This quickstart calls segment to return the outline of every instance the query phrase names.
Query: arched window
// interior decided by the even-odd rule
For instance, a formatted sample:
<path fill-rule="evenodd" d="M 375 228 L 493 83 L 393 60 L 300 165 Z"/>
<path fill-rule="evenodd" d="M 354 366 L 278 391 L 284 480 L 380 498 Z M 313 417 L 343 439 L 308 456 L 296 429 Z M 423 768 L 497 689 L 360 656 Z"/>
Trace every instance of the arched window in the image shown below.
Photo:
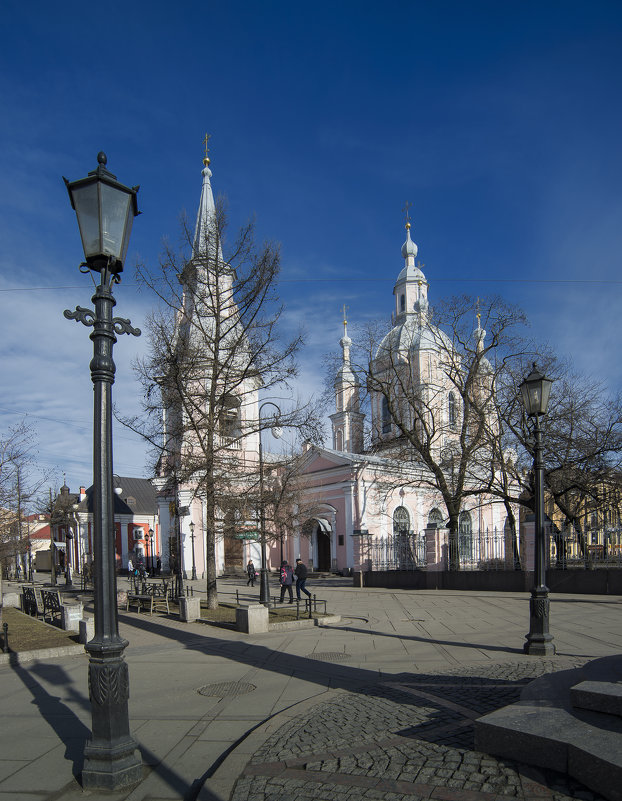
<path fill-rule="evenodd" d="M 450 391 L 448 398 L 448 414 L 449 424 L 451 428 L 455 428 L 457 422 L 457 418 L 456 401 L 454 393 Z"/>
<path fill-rule="evenodd" d="M 473 551 L 472 520 L 469 512 L 465 511 L 460 514 L 459 521 L 459 535 L 458 539 L 459 555 L 461 561 L 472 561 L 474 556 Z"/>
<path fill-rule="evenodd" d="M 222 400 L 222 404 L 219 419 L 220 434 L 223 439 L 234 444 L 233 440 L 237 440 L 237 445 L 239 448 L 239 438 L 241 434 L 240 417 L 240 402 L 238 398 L 232 395 L 225 395 Z"/>
<path fill-rule="evenodd" d="M 404 312 L 405 310 L 405 294 L 401 294 L 400 297 L 400 312 Z"/>
<path fill-rule="evenodd" d="M 343 432 L 340 428 L 336 432 L 336 436 L 335 449 L 338 451 L 343 451 Z"/>
<path fill-rule="evenodd" d="M 430 512 L 428 516 L 428 528 L 439 528 L 443 527 L 443 516 L 441 512 L 438 508 L 433 508 Z"/>
<path fill-rule="evenodd" d="M 393 534 L 408 533 L 410 526 L 410 516 L 408 510 L 403 506 L 399 506 L 394 510 L 393 517 Z"/>
<path fill-rule="evenodd" d="M 382 434 L 391 433 L 391 416 L 388 403 L 387 398 L 383 396 L 381 401 L 382 423 Z"/>

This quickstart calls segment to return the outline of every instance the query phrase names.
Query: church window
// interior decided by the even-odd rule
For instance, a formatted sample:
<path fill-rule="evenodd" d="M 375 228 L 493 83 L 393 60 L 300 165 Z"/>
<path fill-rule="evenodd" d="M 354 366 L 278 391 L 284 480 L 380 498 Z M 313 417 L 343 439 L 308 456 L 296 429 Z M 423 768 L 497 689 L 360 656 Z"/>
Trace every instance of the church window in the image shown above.
<path fill-rule="evenodd" d="M 240 420 L 240 403 L 239 399 L 232 395 L 225 395 L 222 400 L 222 405 L 219 418 L 220 435 L 226 441 L 239 447 L 239 438 L 241 433 Z"/>
<path fill-rule="evenodd" d="M 430 512 L 428 516 L 428 528 L 439 528 L 443 526 L 443 516 L 441 512 L 438 508 L 433 508 Z"/>
<path fill-rule="evenodd" d="M 451 428 L 455 428 L 457 423 L 456 401 L 454 393 L 450 391 L 448 398 L 448 410 L 449 424 Z"/>
<path fill-rule="evenodd" d="M 410 523 L 410 516 L 408 510 L 403 506 L 399 506 L 394 510 L 393 517 L 393 531 L 394 535 L 403 534 L 408 534 Z"/>
<path fill-rule="evenodd" d="M 405 294 L 401 294 L 400 297 L 400 312 L 404 312 L 405 310 Z"/>
<path fill-rule="evenodd" d="M 382 433 L 386 434 L 391 432 L 391 415 L 387 398 L 383 396 L 381 401 L 382 419 Z"/>
<path fill-rule="evenodd" d="M 343 450 L 343 432 L 340 428 L 336 433 L 336 442 L 335 446 L 336 450 L 341 451 Z"/>
<path fill-rule="evenodd" d="M 469 512 L 465 511 L 460 514 L 459 521 L 459 531 L 458 544 L 460 561 L 472 561 L 474 555 L 473 550 L 472 520 Z"/>

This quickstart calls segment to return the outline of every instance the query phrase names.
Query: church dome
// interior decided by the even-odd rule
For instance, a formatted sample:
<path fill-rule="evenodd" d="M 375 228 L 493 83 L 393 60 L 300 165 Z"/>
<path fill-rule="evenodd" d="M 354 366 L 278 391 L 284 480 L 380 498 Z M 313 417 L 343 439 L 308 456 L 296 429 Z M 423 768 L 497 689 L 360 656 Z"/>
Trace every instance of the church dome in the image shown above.
<path fill-rule="evenodd" d="M 438 328 L 421 319 L 420 315 L 409 315 L 401 324 L 394 326 L 388 334 L 383 338 L 378 347 L 375 355 L 375 359 L 381 359 L 391 355 L 404 354 L 425 350 L 439 351 L 441 348 L 451 350 L 451 342 L 445 333 Z"/>
<path fill-rule="evenodd" d="M 402 246 L 401 251 L 402 256 L 405 260 L 409 256 L 416 257 L 418 252 L 418 248 L 416 244 L 412 240 L 410 234 L 410 223 L 406 224 L 407 235 L 407 239 Z"/>

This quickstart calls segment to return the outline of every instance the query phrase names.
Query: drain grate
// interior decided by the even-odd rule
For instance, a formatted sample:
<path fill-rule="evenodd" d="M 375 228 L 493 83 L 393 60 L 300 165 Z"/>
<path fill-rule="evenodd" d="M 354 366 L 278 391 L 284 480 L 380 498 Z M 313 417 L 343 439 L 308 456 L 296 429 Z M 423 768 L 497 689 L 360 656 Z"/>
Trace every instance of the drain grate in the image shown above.
<path fill-rule="evenodd" d="M 306 658 L 322 661 L 331 662 L 337 662 L 351 659 L 353 657 L 349 654 L 344 652 L 314 652 L 306 656 Z"/>
<path fill-rule="evenodd" d="M 203 686 L 196 691 L 203 696 L 218 697 L 231 697 L 250 693 L 256 689 L 255 685 L 249 683 L 239 682 L 222 682 Z"/>

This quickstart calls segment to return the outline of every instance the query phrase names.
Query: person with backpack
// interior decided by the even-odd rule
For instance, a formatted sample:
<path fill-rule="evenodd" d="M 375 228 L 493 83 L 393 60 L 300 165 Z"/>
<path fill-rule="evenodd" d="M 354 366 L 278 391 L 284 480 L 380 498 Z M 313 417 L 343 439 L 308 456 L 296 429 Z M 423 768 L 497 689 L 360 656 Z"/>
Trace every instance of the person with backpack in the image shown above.
<path fill-rule="evenodd" d="M 297 558 L 295 571 L 296 579 L 296 589 L 297 599 L 301 601 L 301 592 L 303 592 L 310 598 L 312 597 L 310 592 L 306 588 L 305 586 L 308 574 L 308 570 L 306 566 L 299 557 Z"/>
<path fill-rule="evenodd" d="M 279 582 L 281 587 L 280 596 L 280 603 L 283 603 L 286 589 L 289 594 L 289 603 L 293 605 L 293 584 L 294 572 L 292 568 L 288 563 L 287 560 L 283 560 L 280 567 Z"/>

